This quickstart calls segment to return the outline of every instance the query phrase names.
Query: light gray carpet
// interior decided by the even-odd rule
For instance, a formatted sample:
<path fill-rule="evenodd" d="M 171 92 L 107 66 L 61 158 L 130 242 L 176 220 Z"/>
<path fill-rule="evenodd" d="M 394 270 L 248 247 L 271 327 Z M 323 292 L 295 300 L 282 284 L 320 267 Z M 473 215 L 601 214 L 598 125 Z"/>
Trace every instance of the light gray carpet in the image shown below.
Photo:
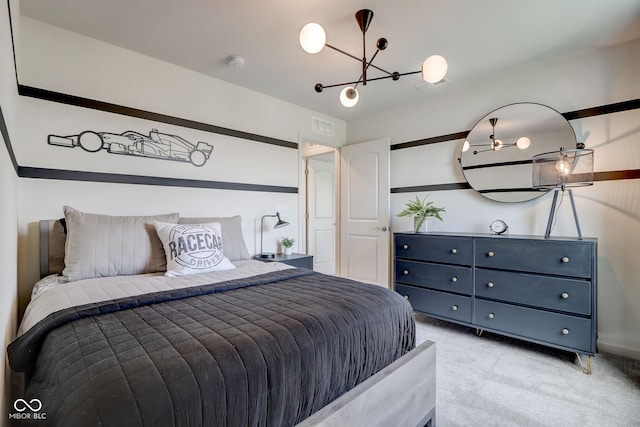
<path fill-rule="evenodd" d="M 436 423 L 437 427 L 464 426 L 591 426 L 619 427 L 640 426 L 640 361 L 599 353 L 592 360 L 593 375 L 584 375 L 574 354 L 487 333 L 477 337 L 473 329 L 417 315 L 417 343 L 429 340 L 436 342 L 437 358 L 437 380 Z"/>

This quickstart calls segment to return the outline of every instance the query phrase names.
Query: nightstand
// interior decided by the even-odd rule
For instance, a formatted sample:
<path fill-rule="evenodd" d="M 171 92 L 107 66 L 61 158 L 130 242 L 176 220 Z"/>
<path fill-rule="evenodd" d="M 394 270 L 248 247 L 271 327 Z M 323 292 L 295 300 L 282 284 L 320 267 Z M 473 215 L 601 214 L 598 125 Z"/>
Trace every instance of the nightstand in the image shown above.
<path fill-rule="evenodd" d="M 313 255 L 302 254 L 298 253 L 293 253 L 289 255 L 280 254 L 276 254 L 273 258 L 261 258 L 259 254 L 254 256 L 254 259 L 265 262 L 281 262 L 293 266 L 313 270 Z"/>

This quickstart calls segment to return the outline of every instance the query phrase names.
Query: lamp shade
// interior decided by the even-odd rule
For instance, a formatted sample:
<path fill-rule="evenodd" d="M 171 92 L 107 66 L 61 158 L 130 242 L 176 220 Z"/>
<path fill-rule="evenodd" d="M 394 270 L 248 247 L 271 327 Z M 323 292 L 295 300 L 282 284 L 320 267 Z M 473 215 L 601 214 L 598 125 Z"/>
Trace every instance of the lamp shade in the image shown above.
<path fill-rule="evenodd" d="M 290 224 L 288 223 L 290 222 L 285 221 L 280 218 L 279 213 L 276 214 L 276 215 L 278 219 L 277 223 L 275 224 L 273 228 L 276 229 L 284 227 Z"/>
<path fill-rule="evenodd" d="M 320 52 L 326 44 L 326 34 L 322 26 L 316 23 L 309 23 L 304 26 L 300 32 L 299 39 L 302 48 L 307 52 L 313 54 Z"/>
<path fill-rule="evenodd" d="M 432 55 L 427 58 L 423 63 L 422 68 L 422 76 L 423 80 L 427 82 L 432 84 L 437 83 L 444 79 L 446 75 L 448 70 L 448 66 L 447 62 L 445 58 L 439 55 Z"/>
<path fill-rule="evenodd" d="M 535 189 L 543 189 L 545 190 L 557 188 L 575 187 L 593 185 L 593 150 L 589 149 L 581 149 L 567 150 L 561 149 L 560 151 L 544 153 L 533 156 L 532 179 L 532 187 Z"/>

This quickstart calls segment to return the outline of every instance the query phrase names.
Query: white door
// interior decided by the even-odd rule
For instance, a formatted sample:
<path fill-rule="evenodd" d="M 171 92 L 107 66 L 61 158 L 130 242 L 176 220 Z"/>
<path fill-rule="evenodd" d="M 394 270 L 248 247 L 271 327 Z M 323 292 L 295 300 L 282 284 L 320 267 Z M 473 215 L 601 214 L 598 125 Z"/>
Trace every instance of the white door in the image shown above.
<path fill-rule="evenodd" d="M 367 142 L 343 146 L 341 152 L 341 276 L 382 286 L 389 287 L 390 256 L 389 179 L 389 138 Z"/>
<path fill-rule="evenodd" d="M 308 204 L 307 208 L 308 218 L 308 253 L 314 256 L 314 270 L 326 274 L 336 274 L 336 243 L 335 162 L 334 153 L 329 153 L 324 155 L 312 157 L 307 160 L 307 184 Z"/>

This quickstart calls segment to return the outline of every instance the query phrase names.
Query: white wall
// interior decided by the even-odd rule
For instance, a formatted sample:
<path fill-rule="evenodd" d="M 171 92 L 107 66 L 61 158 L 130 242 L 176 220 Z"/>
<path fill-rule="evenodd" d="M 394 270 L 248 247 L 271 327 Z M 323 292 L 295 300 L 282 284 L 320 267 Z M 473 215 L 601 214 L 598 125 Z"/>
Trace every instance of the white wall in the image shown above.
<path fill-rule="evenodd" d="M 510 70 L 495 77 L 481 76 L 476 84 L 458 90 L 447 96 L 432 94 L 427 102 L 407 106 L 349 124 L 349 143 L 387 136 L 391 136 L 392 144 L 469 130 L 487 113 L 501 106 L 516 102 L 534 102 L 547 105 L 561 112 L 566 112 L 640 98 L 640 40 L 525 69 Z M 583 235 L 598 237 L 598 344 L 600 350 L 640 358 L 640 289 L 638 282 L 640 267 L 637 255 L 640 250 L 640 188 L 637 180 L 595 182 L 592 187 L 573 189 Z M 430 200 L 447 209 L 443 222 L 432 222 L 433 230 L 469 232 L 487 232 L 490 221 L 500 218 L 508 223 L 512 234 L 544 234 L 551 201 L 550 194 L 529 202 L 509 204 L 490 201 L 472 190 L 453 190 L 429 192 Z M 595 172 L 640 168 L 640 109 L 571 121 L 578 140 L 595 150 Z M 466 182 L 457 160 L 463 141 L 459 140 L 391 151 L 391 188 L 399 187 Z M 410 230 L 409 220 L 392 215 L 401 211 L 406 200 L 415 197 L 415 193 L 391 194 L 392 226 L 395 230 Z M 553 236 L 577 236 L 569 204 L 565 199 Z"/>
<path fill-rule="evenodd" d="M 342 145 L 346 140 L 346 123 L 342 121 L 166 63 L 23 17 L 20 18 L 18 72 L 20 84 L 83 97 L 293 142 L 305 137 L 335 146 Z M 213 181 L 297 188 L 299 181 L 299 150 L 159 122 L 25 97 L 18 99 L 19 113 L 14 149 L 20 166 L 206 181 Z M 87 212 L 126 215 L 178 212 L 184 216 L 219 216 L 240 214 L 243 218 L 243 232 L 250 253 L 260 251 L 260 217 L 278 210 L 288 212 L 285 219 L 292 225 L 273 231 L 265 229 L 264 251 L 276 251 L 278 238 L 284 236 L 299 238 L 299 195 L 294 193 L 226 190 L 20 178 L 19 183 L 19 266 L 20 312 L 24 309 L 31 289 L 38 277 L 37 221 L 46 218 L 60 218 L 65 204 Z M 201 168 L 188 163 L 113 154 L 103 150 L 90 154 L 82 149 L 54 146 L 47 143 L 48 135 L 75 135 L 86 130 L 119 133 L 130 130 L 145 134 L 155 127 L 161 132 L 178 135 L 192 142 L 203 141 L 214 145 L 211 157 Z M 330 138 L 311 133 L 312 117 L 326 118 L 334 123 L 334 136 Z"/>
<path fill-rule="evenodd" d="M 1 237 L 0 242 L 0 297 L 0 398 L 0 426 L 8 425 L 8 416 L 10 385 L 10 372 L 6 359 L 6 347 L 15 335 L 17 316 L 17 202 L 17 175 L 6 147 L 4 138 L 0 134 L 0 233 Z M 0 107 L 10 136 L 15 133 L 16 102 L 17 96 L 9 23 L 8 8 L 0 7 Z"/>
<path fill-rule="evenodd" d="M 296 142 L 299 136 L 306 137 L 318 143 L 339 146 L 346 142 L 346 122 L 246 89 L 149 57 L 111 45 L 25 17 L 20 18 L 20 49 L 17 57 L 20 83 L 26 85 L 127 106 L 286 140 Z M 311 132 L 312 116 L 328 120 L 335 124 L 333 137 Z"/>

